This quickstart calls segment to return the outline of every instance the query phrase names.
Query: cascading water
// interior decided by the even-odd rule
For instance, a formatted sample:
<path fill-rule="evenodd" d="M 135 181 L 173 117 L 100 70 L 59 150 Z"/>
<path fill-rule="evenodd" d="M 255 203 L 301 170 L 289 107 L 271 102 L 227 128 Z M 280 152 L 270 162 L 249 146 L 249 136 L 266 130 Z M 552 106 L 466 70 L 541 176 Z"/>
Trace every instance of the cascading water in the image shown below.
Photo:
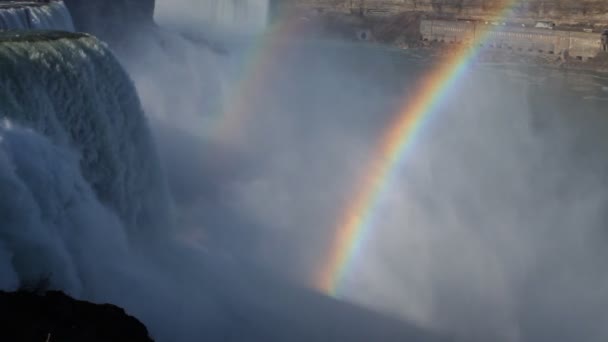
<path fill-rule="evenodd" d="M 18 2 L 5 4 L 0 4 L 0 30 L 50 30 L 75 31 L 70 14 L 63 1 L 52 1 L 47 3 L 22 3 Z"/>
<path fill-rule="evenodd" d="M 226 31 L 242 33 L 257 33 L 263 30 L 266 26 L 268 20 L 269 8 L 269 0 L 203 0 L 199 1 L 183 0 L 178 0 L 170 2 L 159 2 L 157 13 L 160 13 L 160 21 L 171 20 L 178 12 L 180 23 L 189 18 L 179 9 L 187 8 L 189 13 L 194 13 L 193 17 L 188 19 L 199 24 L 204 24 L 220 31 Z"/>
<path fill-rule="evenodd" d="M 207 19 L 211 21 L 215 20 L 219 26 L 227 27 L 231 27 L 254 31 L 259 30 L 265 26 L 267 20 L 268 4 L 268 0 L 233 0 L 229 1 L 213 0 L 202 1 L 206 3 L 206 7 L 210 9 L 207 15 Z"/>
<path fill-rule="evenodd" d="M 0 125 L 0 216 L 2 220 L 0 227 L 0 289 L 13 289 L 22 284 L 36 281 L 48 275 L 51 287 L 62 289 L 73 295 L 80 295 L 96 282 L 103 281 L 104 270 L 112 267 L 108 258 L 103 256 L 109 251 L 123 256 L 127 248 L 127 237 L 118 219 L 98 201 L 94 192 L 82 176 L 77 156 L 69 147 L 55 144 L 38 132 L 14 125 L 10 120 L 4 120 Z M 95 263 L 100 267 L 89 267 Z"/>
<path fill-rule="evenodd" d="M 160 170 L 139 100 L 131 81 L 118 62 L 105 46 L 93 37 L 86 34 L 48 33 L 5 33 L 0 36 L 0 64 L 4 67 L 0 79 L 0 117 L 47 136 L 53 143 L 78 152 L 82 174 L 102 202 L 116 213 L 130 230 L 158 231 L 167 225 L 166 193 Z"/>

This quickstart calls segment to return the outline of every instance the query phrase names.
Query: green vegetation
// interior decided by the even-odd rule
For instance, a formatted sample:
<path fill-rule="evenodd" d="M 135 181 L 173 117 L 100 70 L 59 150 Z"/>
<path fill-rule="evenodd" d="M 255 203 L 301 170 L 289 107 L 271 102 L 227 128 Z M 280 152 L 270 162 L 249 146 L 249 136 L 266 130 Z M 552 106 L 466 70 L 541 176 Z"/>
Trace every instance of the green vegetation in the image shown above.
<path fill-rule="evenodd" d="M 57 31 L 18 31 L 0 31 L 0 42 L 30 42 L 51 41 L 61 39 L 77 39 L 91 37 L 90 35 L 84 33 L 80 33 Z"/>

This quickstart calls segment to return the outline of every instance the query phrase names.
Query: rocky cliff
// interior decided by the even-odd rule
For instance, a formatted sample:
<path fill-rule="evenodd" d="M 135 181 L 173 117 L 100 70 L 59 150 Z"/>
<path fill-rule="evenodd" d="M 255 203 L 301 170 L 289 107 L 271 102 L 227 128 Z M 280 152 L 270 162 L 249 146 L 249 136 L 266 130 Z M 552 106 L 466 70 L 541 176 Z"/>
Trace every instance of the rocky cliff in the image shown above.
<path fill-rule="evenodd" d="M 506 15 L 515 20 L 551 20 L 560 23 L 576 24 L 581 23 L 595 23 L 599 24 L 608 22 L 608 1 L 602 0 L 527 0 L 517 1 L 515 6 L 512 0 L 286 0 L 290 5 L 303 9 L 313 9 L 319 12 L 334 12 L 351 13 L 363 15 L 393 15 L 408 11 L 418 11 L 441 16 L 493 19 L 497 17 L 497 14 Z M 509 9 L 505 12 L 501 10 L 505 8 Z"/>
<path fill-rule="evenodd" d="M 99 342 L 118 341 L 133 342 L 148 342 L 152 341 L 145 326 L 132 316 L 127 315 L 123 309 L 109 304 L 99 305 L 73 299 L 60 292 L 51 291 L 44 294 L 37 294 L 33 292 L 23 292 L 9 293 L 0 291 L 0 341 L 7 341 L 39 342 L 48 341 L 76 341 Z"/>

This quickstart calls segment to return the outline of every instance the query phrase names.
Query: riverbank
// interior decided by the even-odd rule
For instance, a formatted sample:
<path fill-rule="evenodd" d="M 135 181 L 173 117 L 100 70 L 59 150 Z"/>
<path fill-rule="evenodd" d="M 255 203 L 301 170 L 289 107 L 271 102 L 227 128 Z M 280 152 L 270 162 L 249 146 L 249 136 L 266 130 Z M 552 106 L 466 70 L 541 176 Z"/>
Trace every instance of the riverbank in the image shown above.
<path fill-rule="evenodd" d="M 297 13 L 294 18 L 300 22 L 303 28 L 301 32 L 308 36 L 366 42 L 402 49 L 415 49 L 432 50 L 432 54 L 447 55 L 458 52 L 461 47 L 458 43 L 448 43 L 429 41 L 423 41 L 421 31 L 421 22 L 425 19 L 430 19 L 427 12 L 406 12 L 391 16 L 364 16 L 340 13 L 322 13 L 311 11 Z M 501 63 L 512 63 L 564 69 L 608 73 L 608 53 L 601 52 L 594 57 L 582 60 L 567 53 L 555 54 L 543 54 L 522 52 L 514 50 L 486 47 L 478 52 L 477 58 L 478 62 Z M 440 17 L 434 17 L 431 19 L 447 19 Z"/>
<path fill-rule="evenodd" d="M 608 74 L 608 53 L 601 53 L 596 57 L 585 60 L 580 60 L 566 54 L 559 55 L 539 54 L 530 54 L 520 53 L 509 50 L 487 47 L 489 48 L 480 49 L 476 57 L 476 62 L 481 63 L 502 63 L 526 65 L 545 67 L 557 69 L 572 70 Z M 459 52 L 458 45 L 434 42 L 423 42 L 414 47 L 413 49 L 430 50 L 433 55 L 448 56 Z"/>

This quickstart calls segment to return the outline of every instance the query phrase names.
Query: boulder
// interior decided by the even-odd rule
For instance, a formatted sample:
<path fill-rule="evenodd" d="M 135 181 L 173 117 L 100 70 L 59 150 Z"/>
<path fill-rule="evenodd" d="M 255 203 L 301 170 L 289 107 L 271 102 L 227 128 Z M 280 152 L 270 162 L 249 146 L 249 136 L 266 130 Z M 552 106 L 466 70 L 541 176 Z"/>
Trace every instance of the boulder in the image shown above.
<path fill-rule="evenodd" d="M 56 341 L 119 342 L 148 342 L 152 341 L 145 326 L 135 318 L 126 314 L 124 310 L 116 306 L 107 304 L 95 304 L 74 299 L 61 292 L 55 291 L 50 291 L 43 294 L 32 291 L 0 292 L 0 341 L 18 341 L 29 342 Z"/>

